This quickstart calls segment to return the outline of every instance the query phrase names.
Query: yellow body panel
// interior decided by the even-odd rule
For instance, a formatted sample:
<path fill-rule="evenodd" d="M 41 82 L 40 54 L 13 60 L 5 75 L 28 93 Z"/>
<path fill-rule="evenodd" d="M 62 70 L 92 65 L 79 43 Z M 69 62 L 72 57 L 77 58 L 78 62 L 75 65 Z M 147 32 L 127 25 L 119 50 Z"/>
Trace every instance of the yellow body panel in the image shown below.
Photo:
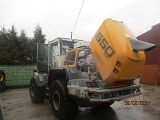
<path fill-rule="evenodd" d="M 145 55 L 143 51 L 138 52 L 134 52 L 128 39 L 130 37 L 134 39 L 136 39 L 136 38 L 123 22 L 113 21 L 115 20 L 110 19 L 106 19 L 102 24 L 94 36 L 91 41 L 90 46 L 92 52 L 93 58 L 97 66 L 102 78 L 105 82 L 111 86 L 121 85 L 123 84 L 127 84 L 131 81 L 138 77 L 144 65 L 145 61 Z"/>

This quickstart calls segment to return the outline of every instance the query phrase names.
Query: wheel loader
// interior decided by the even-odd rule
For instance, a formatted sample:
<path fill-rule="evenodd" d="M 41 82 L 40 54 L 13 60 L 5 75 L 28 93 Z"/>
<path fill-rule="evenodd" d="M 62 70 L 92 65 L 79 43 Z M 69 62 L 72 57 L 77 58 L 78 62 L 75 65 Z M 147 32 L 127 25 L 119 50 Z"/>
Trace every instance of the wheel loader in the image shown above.
<path fill-rule="evenodd" d="M 62 38 L 58 38 L 52 41 L 47 44 L 37 44 L 37 64 L 34 70 L 33 76 L 30 82 L 30 86 L 29 88 L 31 100 L 34 103 L 42 103 L 46 99 L 48 99 L 53 111 L 54 115 L 59 119 L 65 119 L 74 117 L 78 111 L 78 107 L 90 107 L 102 109 L 102 108 L 106 108 L 112 104 L 116 101 L 118 101 L 136 96 L 141 94 L 140 88 L 140 84 L 134 84 L 134 80 L 139 76 L 143 67 L 145 63 L 145 52 L 153 49 L 157 45 L 136 40 L 136 38 L 123 22 L 116 21 L 109 18 L 104 21 L 90 41 L 79 40 L 75 39 Z"/>

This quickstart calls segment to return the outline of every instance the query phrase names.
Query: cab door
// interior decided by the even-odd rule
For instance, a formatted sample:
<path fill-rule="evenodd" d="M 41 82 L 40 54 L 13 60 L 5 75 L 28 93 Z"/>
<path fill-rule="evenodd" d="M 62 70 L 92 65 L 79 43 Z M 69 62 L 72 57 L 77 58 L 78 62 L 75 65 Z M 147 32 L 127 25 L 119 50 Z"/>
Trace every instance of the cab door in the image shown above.
<path fill-rule="evenodd" d="M 51 62 L 52 57 L 51 56 L 51 46 L 48 44 L 44 44 L 38 43 L 37 46 L 37 68 L 39 73 L 47 73 L 49 70 L 49 66 Z"/>

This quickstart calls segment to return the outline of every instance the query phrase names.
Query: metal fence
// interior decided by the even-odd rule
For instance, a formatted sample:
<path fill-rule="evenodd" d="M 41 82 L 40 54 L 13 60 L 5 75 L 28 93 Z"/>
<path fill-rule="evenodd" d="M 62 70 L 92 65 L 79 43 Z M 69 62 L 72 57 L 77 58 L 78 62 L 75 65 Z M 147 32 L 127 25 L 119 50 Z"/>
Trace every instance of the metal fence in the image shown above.
<path fill-rule="evenodd" d="M 0 70 L 3 70 L 5 73 L 6 86 L 18 86 L 16 87 L 21 86 L 25 86 L 29 85 L 30 80 L 33 74 L 33 67 L 35 66 L 21 66 L 23 65 L 19 66 L 20 65 L 16 66 L 0 66 Z"/>

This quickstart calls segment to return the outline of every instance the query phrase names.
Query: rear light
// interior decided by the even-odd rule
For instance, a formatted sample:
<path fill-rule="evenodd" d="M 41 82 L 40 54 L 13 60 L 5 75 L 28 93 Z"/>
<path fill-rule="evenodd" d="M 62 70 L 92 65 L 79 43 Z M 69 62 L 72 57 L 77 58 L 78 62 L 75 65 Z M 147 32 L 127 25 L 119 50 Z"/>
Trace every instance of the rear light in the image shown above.
<path fill-rule="evenodd" d="M 98 87 L 96 83 L 97 82 L 86 82 L 87 87 L 93 87 L 91 88 Z"/>

